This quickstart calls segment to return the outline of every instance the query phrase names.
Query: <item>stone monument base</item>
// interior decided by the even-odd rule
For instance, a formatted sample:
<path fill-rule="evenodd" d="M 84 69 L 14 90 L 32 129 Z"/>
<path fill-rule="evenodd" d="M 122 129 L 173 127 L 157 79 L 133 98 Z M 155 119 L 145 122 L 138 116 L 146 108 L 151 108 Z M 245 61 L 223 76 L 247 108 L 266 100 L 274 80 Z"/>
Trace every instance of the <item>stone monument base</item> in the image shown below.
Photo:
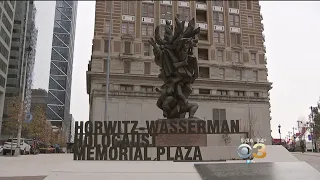
<path fill-rule="evenodd" d="M 167 133 L 169 134 L 158 134 L 156 138 L 156 146 L 207 146 L 207 135 L 205 134 L 189 134 L 185 133 L 177 134 L 173 134 Z M 161 132 L 161 124 L 163 123 L 167 125 L 167 129 L 170 131 L 174 131 L 173 127 L 172 129 L 172 124 L 174 121 L 174 126 L 178 129 L 174 129 L 178 131 L 185 129 L 186 127 L 188 131 L 188 126 L 187 124 L 184 128 L 181 124 L 183 124 L 190 121 L 194 122 L 205 121 L 198 118 L 180 118 L 178 119 L 162 119 L 155 121 L 159 124 L 158 128 L 158 132 Z M 196 127 L 192 127 L 191 130 L 196 132 L 197 131 Z"/>
<path fill-rule="evenodd" d="M 264 180 L 299 180 L 303 179 L 308 180 L 315 180 L 319 179 L 320 172 L 315 169 L 305 162 L 263 162 L 259 163 L 252 164 L 238 163 L 214 164 L 196 164 L 194 165 L 197 171 L 202 179 L 219 180 L 217 179 L 231 180 L 235 179 L 240 180 L 255 180 L 259 179 Z"/>

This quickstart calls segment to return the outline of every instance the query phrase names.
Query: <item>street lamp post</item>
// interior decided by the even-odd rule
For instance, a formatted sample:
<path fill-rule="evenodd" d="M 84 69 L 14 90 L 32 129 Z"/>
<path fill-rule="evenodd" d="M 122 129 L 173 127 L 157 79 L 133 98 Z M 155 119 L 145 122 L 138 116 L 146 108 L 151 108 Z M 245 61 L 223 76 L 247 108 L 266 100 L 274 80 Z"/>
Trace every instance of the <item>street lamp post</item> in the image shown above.
<path fill-rule="evenodd" d="M 315 135 L 314 129 L 315 125 L 314 120 L 314 110 L 317 108 L 315 107 L 310 106 L 312 107 L 310 107 L 311 113 L 310 125 L 311 133 L 312 147 L 312 151 L 315 150 L 315 152 L 318 152 L 317 147 L 317 142 L 318 141 L 314 140 L 314 133 Z"/>
<path fill-rule="evenodd" d="M 20 152 L 21 138 L 22 128 L 24 117 L 24 103 L 25 95 L 25 91 L 23 90 L 20 94 L 19 98 L 20 102 L 20 108 L 18 118 L 18 124 L 17 141 L 17 145 L 14 154 L 14 156 L 18 156 L 22 153 Z M 26 48 L 27 53 L 26 60 L 27 61 L 29 57 L 31 52 L 32 52 L 32 47 L 28 46 L 30 47 Z M 23 85 L 24 87 L 24 84 Z"/>
<path fill-rule="evenodd" d="M 105 101 L 105 121 L 109 122 L 108 114 L 107 109 L 108 111 L 108 103 L 109 85 L 110 68 L 111 54 L 111 41 L 112 37 L 111 35 L 113 26 L 112 28 L 112 25 L 113 7 L 110 7 L 110 15 L 109 28 L 108 45 L 108 56 L 106 60 L 106 84 L 105 89 L 106 87 Z M 111 4 L 113 5 L 113 1 Z"/>
<path fill-rule="evenodd" d="M 279 123 L 278 128 L 278 129 L 280 140 L 280 146 L 282 144 L 281 133 L 281 125 Z"/>

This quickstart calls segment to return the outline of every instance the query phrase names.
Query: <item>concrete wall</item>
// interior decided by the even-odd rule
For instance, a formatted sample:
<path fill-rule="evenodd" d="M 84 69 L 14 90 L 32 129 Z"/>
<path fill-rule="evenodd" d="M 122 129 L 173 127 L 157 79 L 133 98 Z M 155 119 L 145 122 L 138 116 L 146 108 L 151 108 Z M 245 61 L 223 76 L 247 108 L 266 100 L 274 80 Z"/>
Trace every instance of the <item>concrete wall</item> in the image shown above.
<path fill-rule="evenodd" d="M 249 122 L 251 122 L 255 138 L 262 138 L 266 139 L 266 144 L 271 144 L 270 119 L 268 104 L 249 104 L 251 105 L 246 104 L 228 103 L 199 101 L 199 108 L 195 116 L 202 119 L 212 120 L 212 109 L 216 108 L 221 109 L 226 109 L 227 120 L 240 120 L 240 132 L 249 132 Z M 156 100 L 141 99 L 111 98 L 108 109 L 109 120 L 117 121 L 130 120 L 139 120 L 143 125 L 146 120 L 152 120 L 163 119 L 162 111 L 156 107 Z M 93 97 L 92 108 L 90 114 L 92 114 L 92 121 L 105 121 L 104 115 L 105 101 L 104 97 Z M 222 135 L 218 134 L 208 136 L 208 145 L 237 145 L 241 143 L 239 138 L 244 137 L 244 134 L 230 134 L 230 143 L 227 144 L 222 141 Z M 249 118 L 249 106 L 250 108 L 250 118 Z"/>

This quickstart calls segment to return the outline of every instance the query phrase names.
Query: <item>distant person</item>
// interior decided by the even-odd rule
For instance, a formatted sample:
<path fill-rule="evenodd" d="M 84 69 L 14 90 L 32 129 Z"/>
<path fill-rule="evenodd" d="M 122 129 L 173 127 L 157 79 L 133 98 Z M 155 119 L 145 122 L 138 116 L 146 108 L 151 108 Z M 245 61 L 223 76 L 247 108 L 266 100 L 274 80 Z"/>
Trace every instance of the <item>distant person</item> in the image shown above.
<path fill-rule="evenodd" d="M 304 140 L 300 140 L 300 147 L 303 154 L 305 151 L 305 145 Z"/>
<path fill-rule="evenodd" d="M 55 151 L 55 153 L 59 153 L 60 149 L 59 145 L 57 144 L 54 145 Z"/>

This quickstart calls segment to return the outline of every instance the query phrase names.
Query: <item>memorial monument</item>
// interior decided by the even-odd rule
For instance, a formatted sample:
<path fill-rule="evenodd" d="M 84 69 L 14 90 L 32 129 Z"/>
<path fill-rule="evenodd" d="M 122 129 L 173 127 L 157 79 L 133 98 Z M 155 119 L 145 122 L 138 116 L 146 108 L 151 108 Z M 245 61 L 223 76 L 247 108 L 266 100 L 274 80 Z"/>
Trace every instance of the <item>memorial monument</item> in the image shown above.
<path fill-rule="evenodd" d="M 168 123 L 173 120 L 179 121 L 185 119 L 188 112 L 188 120 L 201 120 L 194 117 L 194 116 L 198 108 L 198 104 L 189 102 L 188 98 L 192 92 L 192 85 L 198 77 L 198 66 L 197 59 L 193 54 L 193 50 L 197 45 L 198 41 L 197 36 L 200 32 L 200 27 L 196 28 L 195 20 L 194 18 L 189 21 L 187 27 L 185 27 L 185 21 L 180 21 L 178 14 L 175 18 L 175 29 L 172 24 L 166 20 L 164 38 L 161 38 L 160 33 L 160 24 L 155 29 L 155 37 L 150 39 L 149 42 L 153 47 L 153 51 L 155 58 L 155 63 L 161 68 L 160 73 L 158 76 L 164 83 L 161 87 L 156 89 L 160 95 L 157 101 L 157 107 L 163 111 L 163 115 L 165 119 L 160 120 Z M 207 142 L 206 134 L 186 134 L 182 135 L 168 134 L 159 134 L 157 138 L 158 145 L 189 145 L 206 146 Z"/>
<path fill-rule="evenodd" d="M 156 90 L 161 94 L 157 102 L 157 106 L 163 111 L 163 116 L 168 119 L 173 118 L 185 118 L 186 113 L 189 113 L 189 118 L 193 118 L 198 106 L 196 103 L 188 103 L 188 97 L 192 92 L 192 88 L 191 86 L 198 77 L 198 68 L 197 59 L 193 54 L 193 48 L 197 46 L 198 40 L 196 36 L 200 31 L 200 27 L 195 28 L 195 19 L 193 18 L 188 24 L 187 28 L 185 28 L 185 22 L 179 20 L 178 14 L 175 19 L 175 27 L 173 32 L 173 26 L 166 20 L 164 39 L 160 38 L 160 25 L 157 26 L 155 30 L 155 38 L 151 38 L 149 42 L 153 47 L 153 52 L 155 56 L 155 62 L 161 69 L 159 76 L 158 76 L 164 83 L 161 88 Z"/>

